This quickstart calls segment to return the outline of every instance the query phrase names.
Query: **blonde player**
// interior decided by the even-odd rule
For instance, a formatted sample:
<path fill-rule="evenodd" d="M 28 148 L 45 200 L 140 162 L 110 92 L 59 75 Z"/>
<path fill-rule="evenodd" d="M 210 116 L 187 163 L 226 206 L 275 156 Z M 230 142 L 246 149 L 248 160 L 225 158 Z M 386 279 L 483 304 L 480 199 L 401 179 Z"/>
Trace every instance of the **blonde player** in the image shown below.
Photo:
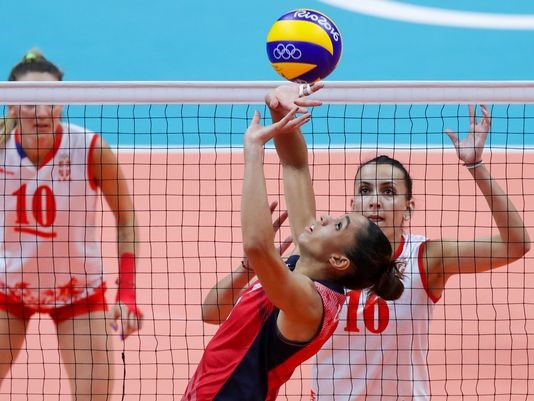
<path fill-rule="evenodd" d="M 3 133 L 0 155 L 1 204 L 0 257 L 0 379 L 4 378 L 21 350 L 30 318 L 37 313 L 48 314 L 56 325 L 59 350 L 72 387 L 73 398 L 77 400 L 108 400 L 111 392 L 113 359 L 109 332 L 117 319 L 121 319 L 121 335 L 125 338 L 140 328 L 142 316 L 136 304 L 135 291 L 135 247 L 137 236 L 134 210 L 125 179 L 115 156 L 101 137 L 83 128 L 61 122 L 62 107 L 50 105 L 9 106 L 8 121 L 12 122 L 13 128 Z M 116 219 L 119 262 L 119 276 L 116 303 L 108 316 L 100 245 L 96 238 L 96 213 L 101 191 Z M 63 73 L 39 52 L 32 49 L 13 69 L 9 77 L 10 81 L 61 81 Z"/>

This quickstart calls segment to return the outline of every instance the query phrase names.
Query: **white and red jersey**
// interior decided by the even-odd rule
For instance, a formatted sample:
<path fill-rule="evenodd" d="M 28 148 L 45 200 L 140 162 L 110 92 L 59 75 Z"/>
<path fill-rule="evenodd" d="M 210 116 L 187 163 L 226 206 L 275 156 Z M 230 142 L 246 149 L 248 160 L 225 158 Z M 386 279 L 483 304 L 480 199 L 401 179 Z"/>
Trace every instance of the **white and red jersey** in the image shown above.
<path fill-rule="evenodd" d="M 312 388 L 311 400 L 358 401 L 428 401 L 430 397 L 430 388 L 427 361 L 429 325 L 437 299 L 433 299 L 427 290 L 427 282 L 422 260 L 422 252 L 426 238 L 415 235 L 405 235 L 396 254 L 404 273 L 404 294 L 396 301 L 386 301 L 363 291 L 349 291 L 340 316 L 340 321 L 334 334 L 315 357 L 312 375 Z"/>
<path fill-rule="evenodd" d="M 53 149 L 39 166 L 35 166 L 26 155 L 21 145 L 19 132 L 15 129 L 0 152 L 0 290 L 12 301 L 21 301 L 25 304 L 41 309 L 52 308 L 72 303 L 91 295 L 103 282 L 103 267 L 100 246 L 95 237 L 98 190 L 93 178 L 91 161 L 93 149 L 98 136 L 81 127 L 69 124 L 62 124 L 57 129 Z"/>

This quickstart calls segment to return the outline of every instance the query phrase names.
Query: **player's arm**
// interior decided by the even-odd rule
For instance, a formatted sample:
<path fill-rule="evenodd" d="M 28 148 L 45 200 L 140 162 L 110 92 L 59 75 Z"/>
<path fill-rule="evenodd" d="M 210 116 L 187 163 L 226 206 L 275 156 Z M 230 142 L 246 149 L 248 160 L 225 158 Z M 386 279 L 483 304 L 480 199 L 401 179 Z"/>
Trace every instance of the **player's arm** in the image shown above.
<path fill-rule="evenodd" d="M 308 339 L 310 330 L 316 330 L 318 322 L 322 317 L 322 301 L 313 284 L 308 278 L 302 275 L 288 270 L 273 243 L 274 236 L 267 197 L 265 178 L 263 168 L 264 144 L 274 136 L 284 135 L 308 121 L 310 115 L 306 114 L 294 119 L 296 108 L 281 120 L 269 126 L 261 127 L 259 113 L 255 114 L 254 118 L 245 135 L 244 142 L 244 157 L 245 163 L 241 211 L 244 251 L 249 260 L 251 266 L 255 271 L 267 295 L 273 304 L 293 322 L 297 322 L 302 329 L 301 335 Z M 295 340 L 301 337 L 290 337 Z"/>
<path fill-rule="evenodd" d="M 307 145 L 299 127 L 284 135 L 278 135 L 274 137 L 276 150 L 283 168 L 284 190 L 293 238 L 298 238 L 306 226 L 314 223 L 316 218 L 316 209 L 315 200 L 309 168 Z M 321 81 L 310 85 L 302 84 L 289 84 L 281 85 L 266 96 L 266 103 L 269 108 L 273 122 L 279 121 L 286 116 L 290 107 L 298 107 L 298 112 L 307 112 L 307 107 L 321 105 L 320 101 L 309 99 L 305 97 L 319 91 L 324 85 Z"/>
<path fill-rule="evenodd" d="M 135 257 L 137 253 L 138 231 L 133 203 L 126 180 L 121 169 L 116 156 L 102 138 L 98 137 L 92 152 L 91 169 L 94 181 L 101 190 L 103 195 L 115 218 L 117 230 L 117 241 L 119 260 L 119 270 L 118 287 L 116 299 L 116 304 L 112 310 L 114 321 L 121 316 L 123 328 L 120 333 L 125 337 L 139 329 L 142 319 L 142 315 L 137 306 L 135 292 Z"/>
<path fill-rule="evenodd" d="M 220 324 L 226 320 L 238 299 L 250 281 L 255 275 L 254 271 L 244 264 L 240 264 L 237 268 L 225 276 L 210 289 L 203 302 L 201 311 L 203 322 L 211 324 Z"/>
<path fill-rule="evenodd" d="M 469 170 L 476 184 L 488 203 L 493 218 L 499 232 L 496 236 L 484 238 L 476 238 L 470 241 L 447 240 L 431 241 L 427 244 L 426 257 L 430 280 L 434 279 L 434 287 L 438 290 L 443 287 L 449 277 L 456 274 L 484 272 L 512 262 L 524 256 L 530 248 L 530 239 L 522 218 L 516 209 L 513 203 L 501 186 L 492 178 L 488 170 L 482 161 L 484 146 L 491 124 L 491 118 L 487 106 L 481 106 L 482 114 L 481 120 L 477 123 L 474 108 L 469 106 L 471 122 L 468 136 L 461 142 L 455 133 L 449 130 L 445 131 L 451 139 L 455 147 L 459 158 Z"/>
<path fill-rule="evenodd" d="M 212 288 L 206 296 L 202 305 L 202 320 L 206 323 L 219 324 L 226 320 L 236 302 L 243 291 L 255 274 L 249 263 L 248 258 L 244 257 L 240 264 L 232 272 L 225 276 Z M 272 225 L 275 234 L 287 218 L 287 211 L 283 211 L 278 218 L 276 218 Z M 278 252 L 282 256 L 292 243 L 290 236 L 281 243 Z M 279 202 L 273 201 L 270 205 L 271 215 L 273 214 Z"/>

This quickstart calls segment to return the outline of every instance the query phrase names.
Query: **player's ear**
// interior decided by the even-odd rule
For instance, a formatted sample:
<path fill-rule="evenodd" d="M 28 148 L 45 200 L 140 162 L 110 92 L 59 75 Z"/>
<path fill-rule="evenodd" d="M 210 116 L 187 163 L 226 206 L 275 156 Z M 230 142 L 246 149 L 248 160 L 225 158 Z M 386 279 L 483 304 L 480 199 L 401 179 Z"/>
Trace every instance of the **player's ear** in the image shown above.
<path fill-rule="evenodd" d="M 414 207 L 414 202 L 411 200 L 407 202 L 406 209 L 404 213 L 403 219 L 406 221 L 410 220 L 412 216 L 412 212 Z"/>
<path fill-rule="evenodd" d="M 329 261 L 331 266 L 335 269 L 340 271 L 344 271 L 350 267 L 350 261 L 346 255 L 342 254 L 335 253 L 330 256 Z"/>

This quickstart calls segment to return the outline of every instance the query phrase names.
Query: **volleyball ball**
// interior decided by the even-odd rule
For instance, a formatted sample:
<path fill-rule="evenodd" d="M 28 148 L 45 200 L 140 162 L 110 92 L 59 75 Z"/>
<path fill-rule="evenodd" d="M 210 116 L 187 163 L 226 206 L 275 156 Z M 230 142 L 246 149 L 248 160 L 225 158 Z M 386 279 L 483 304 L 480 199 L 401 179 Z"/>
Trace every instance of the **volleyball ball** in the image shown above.
<path fill-rule="evenodd" d="M 340 32 L 332 20 L 325 15 L 317 11 L 308 9 L 297 9 L 282 15 L 272 26 L 267 37 L 267 50 L 268 56 L 274 70 L 284 78 L 290 81 L 297 82 L 311 83 L 325 78 L 337 67 L 342 51 L 342 42 Z"/>

